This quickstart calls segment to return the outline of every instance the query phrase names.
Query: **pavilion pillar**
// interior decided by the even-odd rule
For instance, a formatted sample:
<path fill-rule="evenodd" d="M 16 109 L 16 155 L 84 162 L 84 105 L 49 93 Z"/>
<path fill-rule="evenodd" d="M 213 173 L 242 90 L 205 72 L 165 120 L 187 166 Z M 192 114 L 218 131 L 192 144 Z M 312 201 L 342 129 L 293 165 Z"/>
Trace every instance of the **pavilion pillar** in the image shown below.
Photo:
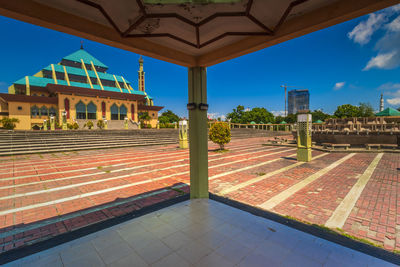
<path fill-rule="evenodd" d="M 208 145 L 207 122 L 207 92 L 206 67 L 190 67 L 188 70 L 188 95 L 189 99 L 188 103 L 189 117 L 189 142 L 190 164 L 190 198 L 209 198 L 208 187 Z"/>

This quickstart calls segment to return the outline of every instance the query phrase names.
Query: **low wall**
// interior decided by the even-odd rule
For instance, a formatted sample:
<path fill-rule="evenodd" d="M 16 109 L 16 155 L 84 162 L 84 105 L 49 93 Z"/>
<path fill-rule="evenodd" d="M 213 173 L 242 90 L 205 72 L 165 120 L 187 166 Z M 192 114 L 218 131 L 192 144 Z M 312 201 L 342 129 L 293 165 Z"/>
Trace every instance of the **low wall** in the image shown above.
<path fill-rule="evenodd" d="M 396 144 L 400 145 L 400 133 L 381 132 L 369 133 L 370 134 L 362 133 L 351 133 L 347 134 L 343 133 L 317 133 L 312 133 L 312 141 L 318 144 L 324 143 L 343 144 L 349 144 L 353 146 L 363 146 L 366 144 Z M 293 133 L 295 137 L 297 133 Z"/>

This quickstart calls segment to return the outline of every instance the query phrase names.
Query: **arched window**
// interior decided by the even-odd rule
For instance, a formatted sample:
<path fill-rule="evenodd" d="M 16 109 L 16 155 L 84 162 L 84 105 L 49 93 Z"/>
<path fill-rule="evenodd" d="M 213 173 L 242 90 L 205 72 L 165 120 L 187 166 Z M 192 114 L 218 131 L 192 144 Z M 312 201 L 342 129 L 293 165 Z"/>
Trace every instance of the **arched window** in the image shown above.
<path fill-rule="evenodd" d="M 119 109 L 117 105 L 115 104 L 113 104 L 110 109 L 111 113 L 111 120 L 118 120 L 119 116 L 119 112 L 118 111 Z"/>
<path fill-rule="evenodd" d="M 50 107 L 49 112 L 49 116 L 52 116 L 56 117 L 57 115 L 56 109 L 54 107 Z"/>
<path fill-rule="evenodd" d="M 40 110 L 40 115 L 43 116 L 48 116 L 49 114 L 48 108 L 46 106 L 42 106 Z"/>
<path fill-rule="evenodd" d="M 35 117 L 39 116 L 39 108 L 35 105 L 31 107 L 31 117 Z"/>
<path fill-rule="evenodd" d="M 76 111 L 76 119 L 86 119 L 86 105 L 81 101 L 79 101 L 76 105 L 75 107 Z"/>
<path fill-rule="evenodd" d="M 105 118 L 106 118 L 106 104 L 104 101 L 101 103 L 102 113 L 102 117 Z"/>
<path fill-rule="evenodd" d="M 90 102 L 87 106 L 87 115 L 88 119 L 91 119 L 96 120 L 96 113 L 97 109 L 96 105 L 92 102 Z"/>
<path fill-rule="evenodd" d="M 124 120 L 127 115 L 127 109 L 125 105 L 121 105 L 120 110 L 120 118 L 118 119 L 123 120 Z"/>
<path fill-rule="evenodd" d="M 70 117 L 70 106 L 69 99 L 65 98 L 64 101 L 64 108 L 66 112 L 66 118 L 69 119 Z"/>
<path fill-rule="evenodd" d="M 135 108 L 134 104 L 131 104 L 131 118 L 133 122 L 135 118 L 135 116 L 134 118 Z"/>

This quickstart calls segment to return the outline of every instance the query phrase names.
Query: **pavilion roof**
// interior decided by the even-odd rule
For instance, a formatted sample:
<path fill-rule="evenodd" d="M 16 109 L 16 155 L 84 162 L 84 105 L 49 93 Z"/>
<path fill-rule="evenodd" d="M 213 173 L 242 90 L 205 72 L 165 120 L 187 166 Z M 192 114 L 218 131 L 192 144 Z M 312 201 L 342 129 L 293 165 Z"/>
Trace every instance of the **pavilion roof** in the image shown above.
<path fill-rule="evenodd" d="M 116 0 L 110 1 L 88 0 L 22 0 L 14 1 L 0 0 L 0 15 L 6 16 L 71 34 L 116 47 L 185 66 L 209 66 L 295 38 L 399 3 L 400 0 L 244 0 L 183 1 L 159 0 Z M 104 65 L 96 60 L 96 64 L 92 59 L 95 64 Z M 72 53 L 71 58 L 77 58 Z"/>
<path fill-rule="evenodd" d="M 397 110 L 389 107 L 384 110 L 380 112 L 375 114 L 377 116 L 400 116 L 400 112 Z"/>

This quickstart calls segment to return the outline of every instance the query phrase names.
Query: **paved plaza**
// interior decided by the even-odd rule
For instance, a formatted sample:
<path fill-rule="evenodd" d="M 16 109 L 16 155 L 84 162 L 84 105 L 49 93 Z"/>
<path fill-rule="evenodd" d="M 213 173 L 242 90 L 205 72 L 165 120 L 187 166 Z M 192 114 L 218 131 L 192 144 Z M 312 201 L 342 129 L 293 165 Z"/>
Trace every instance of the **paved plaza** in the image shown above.
<path fill-rule="evenodd" d="M 294 229 L 211 200 L 193 200 L 183 202 L 86 236 L 39 253 L 18 260 L 9 264 L 9 266 L 27 267 L 36 266 L 62 266 L 66 267 L 87 266 L 110 266 L 117 267 L 127 266 L 144 267 L 148 266 L 159 267 L 229 267 L 233 266 L 242 267 L 260 267 L 269 266 L 273 267 L 298 266 L 316 267 L 359 266 L 390 267 L 395 265 Z"/>
<path fill-rule="evenodd" d="M 1 158 L 0 179 L 0 236 L 2 253 L 7 251 L 105 220 L 123 215 L 150 205 L 185 194 L 189 192 L 189 160 L 188 150 L 182 150 L 173 145 L 160 146 L 35 155 Z M 229 152 L 217 153 L 213 144 L 209 143 L 209 174 L 210 192 L 225 197 L 283 215 L 287 215 L 309 223 L 328 226 L 356 237 L 366 239 L 391 251 L 400 249 L 400 212 L 397 208 L 400 196 L 398 174 L 400 166 L 400 154 L 392 153 L 327 153 L 313 150 L 313 161 L 308 163 L 296 162 L 296 149 L 292 147 L 263 146 L 267 141 L 265 137 L 234 140 L 227 146 Z"/>

